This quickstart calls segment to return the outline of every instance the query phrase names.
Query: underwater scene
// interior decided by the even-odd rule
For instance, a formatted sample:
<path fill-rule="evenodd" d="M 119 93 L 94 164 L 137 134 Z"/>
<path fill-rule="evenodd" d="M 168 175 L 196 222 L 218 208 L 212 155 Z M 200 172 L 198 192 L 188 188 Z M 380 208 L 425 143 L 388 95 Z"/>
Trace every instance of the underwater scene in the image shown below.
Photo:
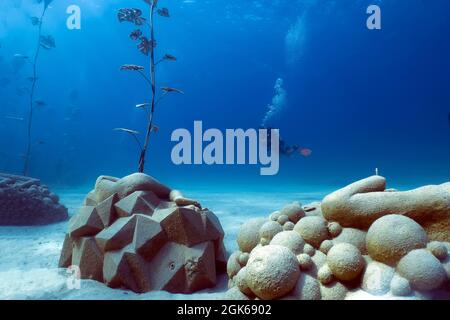
<path fill-rule="evenodd" d="M 450 3 L 446 0 L 71 0 L 0 0 L 0 300 L 450 300 Z"/>

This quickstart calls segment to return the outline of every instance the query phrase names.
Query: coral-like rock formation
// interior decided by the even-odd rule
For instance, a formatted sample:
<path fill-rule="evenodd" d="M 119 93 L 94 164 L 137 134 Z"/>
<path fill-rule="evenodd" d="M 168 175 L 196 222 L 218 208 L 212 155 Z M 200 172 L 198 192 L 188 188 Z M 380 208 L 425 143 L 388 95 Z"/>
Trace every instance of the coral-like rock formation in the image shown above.
<path fill-rule="evenodd" d="M 53 223 L 66 220 L 68 216 L 67 210 L 63 205 L 59 204 L 59 197 L 55 194 L 50 192 L 47 186 L 43 185 L 39 180 L 27 177 L 4 174 L 0 173 L 0 225 L 13 225 L 17 226 L 36 225 L 41 225 Z"/>
<path fill-rule="evenodd" d="M 449 219 L 450 213 L 449 184 L 421 188 L 408 192 L 385 190 L 385 179 L 377 176 L 360 181 L 333 193 L 325 198 L 323 203 L 314 203 L 303 207 L 298 204 L 291 204 L 271 214 L 268 219 L 253 219 L 243 224 L 239 231 L 237 239 L 239 250 L 233 253 L 228 261 L 229 291 L 224 296 L 228 299 L 287 299 L 324 300 L 354 298 L 362 293 L 391 298 L 423 299 L 437 297 L 450 298 L 450 243 L 440 241 L 435 238 L 449 239 L 450 231 Z M 284 229 L 289 224 L 293 225 L 293 229 Z"/>
<path fill-rule="evenodd" d="M 93 279 L 104 283 L 113 288 L 121 287 L 140 293 L 156 290 L 163 290 L 175 293 L 190 293 L 216 285 L 216 273 L 225 271 L 226 263 L 226 254 L 223 244 L 224 233 L 218 218 L 209 209 L 202 209 L 197 202 L 183 197 L 180 192 L 167 188 L 149 176 L 142 174 L 134 174 L 121 179 L 103 176 L 98 179 L 94 190 L 87 195 L 84 205 L 70 221 L 59 263 L 60 267 L 79 266 L 83 279 Z"/>

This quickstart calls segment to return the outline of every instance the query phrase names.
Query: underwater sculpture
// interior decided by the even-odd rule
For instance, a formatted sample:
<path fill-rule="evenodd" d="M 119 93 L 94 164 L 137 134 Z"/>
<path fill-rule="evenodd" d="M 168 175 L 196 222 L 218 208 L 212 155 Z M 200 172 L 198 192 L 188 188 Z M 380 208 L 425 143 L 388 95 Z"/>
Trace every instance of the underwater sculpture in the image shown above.
<path fill-rule="evenodd" d="M 377 193 L 385 189 L 385 179 L 378 176 L 362 180 L 333 193 L 325 198 L 322 204 L 314 203 L 303 207 L 297 202 L 271 214 L 268 219 L 252 219 L 242 225 L 237 236 L 238 251 L 232 253 L 226 266 L 229 279 L 229 289 L 223 298 L 230 299 L 296 299 L 300 300 L 363 299 L 378 296 L 388 299 L 423 299 L 450 298 L 450 242 L 431 240 L 434 235 L 449 235 L 450 227 L 447 222 L 450 211 L 445 205 L 450 199 L 446 193 L 448 185 L 425 187 L 405 193 L 385 190 L 386 200 L 380 195 L 371 198 L 371 192 Z M 357 200 L 344 220 L 339 219 L 346 214 L 341 210 L 352 196 L 361 192 L 362 197 Z M 427 219 L 415 219 L 419 216 L 426 215 L 427 211 L 440 213 L 432 219 L 434 223 L 431 234 L 425 227 L 430 225 Z M 374 207 L 383 208 L 383 214 L 373 215 Z M 340 212 L 336 215 L 331 218 L 330 212 Z M 336 198 L 343 201 L 329 201 Z M 394 215 L 393 210 L 400 210 Z"/>
<path fill-rule="evenodd" d="M 450 183 L 446 183 L 436 186 L 426 186 L 413 190 L 401 192 L 395 191 L 390 191 L 386 192 L 386 179 L 380 176 L 373 176 L 366 179 L 356 182 L 325 197 L 322 203 L 322 209 L 324 217 L 329 220 L 338 222 L 343 226 L 348 227 L 367 228 L 376 220 L 384 215 L 393 214 L 401 214 L 407 216 L 420 223 L 427 230 L 429 238 L 433 240 L 450 241 L 450 196 Z"/>
<path fill-rule="evenodd" d="M 149 146 L 151 133 L 158 131 L 158 127 L 154 125 L 154 117 L 155 109 L 159 103 L 166 95 L 171 93 L 184 94 L 184 92 L 178 89 L 170 87 L 161 87 L 161 94 L 157 97 L 156 69 L 159 64 L 165 61 L 177 61 L 176 57 L 167 53 L 158 60 L 156 60 L 155 51 L 157 44 L 155 36 L 155 30 L 154 26 L 155 14 L 165 18 L 170 18 L 169 10 L 166 8 L 158 8 L 158 0 L 145 0 L 146 3 L 150 5 L 150 16 L 148 20 L 142 16 L 142 10 L 135 8 L 124 8 L 119 10 L 118 15 L 118 19 L 120 23 L 124 22 L 128 22 L 140 27 L 144 25 L 149 27 L 150 38 L 145 37 L 141 29 L 137 29 L 131 32 L 129 38 L 134 41 L 140 41 L 137 47 L 140 52 L 145 55 L 150 57 L 150 72 L 149 77 L 144 74 L 145 67 L 131 64 L 123 65 L 120 69 L 123 71 L 130 71 L 137 72 L 149 85 L 151 89 L 151 97 L 149 102 L 136 105 L 137 108 L 146 110 L 147 126 L 144 143 L 142 144 L 138 138 L 139 131 L 123 128 L 117 128 L 114 130 L 124 132 L 132 136 L 136 142 L 140 151 L 138 172 L 144 172 L 145 166 L 146 156 Z"/>
<path fill-rule="evenodd" d="M 42 225 L 62 221 L 68 219 L 68 214 L 67 210 L 63 205 L 59 204 L 59 197 L 53 193 L 50 192 L 47 186 L 41 184 L 39 180 L 26 177 L 0 173 L 0 225 L 22 226 L 35 225 Z"/>
<path fill-rule="evenodd" d="M 42 35 L 42 29 L 43 21 L 49 5 L 50 5 L 53 0 L 37 0 L 37 3 L 43 3 L 43 10 L 40 17 L 31 17 L 31 24 L 38 27 L 38 37 L 37 46 L 34 55 L 33 60 L 29 61 L 32 66 L 33 72 L 32 76 L 28 78 L 31 82 L 31 88 L 29 91 L 29 109 L 28 114 L 27 137 L 27 148 L 24 157 L 24 164 L 23 175 L 28 175 L 31 150 L 33 144 L 32 139 L 33 112 L 36 107 L 42 107 L 46 105 L 46 103 L 40 100 L 35 100 L 35 92 L 38 78 L 37 67 L 38 60 L 41 48 L 48 50 L 52 49 L 56 47 L 54 38 L 50 35 L 46 36 Z M 21 59 L 28 60 L 29 58 L 23 55 Z"/>
<path fill-rule="evenodd" d="M 114 288 L 121 287 L 140 293 L 156 290 L 163 290 L 175 293 L 190 293 L 216 285 L 216 274 L 226 270 L 226 253 L 223 243 L 224 232 L 218 219 L 210 210 L 201 208 L 198 202 L 183 197 L 179 191 L 170 189 L 151 177 L 141 173 L 136 173 L 121 179 L 104 176 L 99 177 L 93 190 L 87 196 L 77 215 L 73 216 L 69 223 L 69 229 L 65 239 L 59 263 L 59 267 L 79 266 L 82 279 L 91 279 L 103 282 Z"/>

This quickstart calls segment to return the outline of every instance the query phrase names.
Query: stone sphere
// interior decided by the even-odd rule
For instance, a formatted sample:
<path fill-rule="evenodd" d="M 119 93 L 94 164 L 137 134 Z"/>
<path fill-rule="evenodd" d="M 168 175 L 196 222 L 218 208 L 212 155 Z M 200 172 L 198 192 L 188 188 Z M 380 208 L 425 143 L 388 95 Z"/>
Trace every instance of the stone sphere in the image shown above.
<path fill-rule="evenodd" d="M 427 291 L 436 289 L 440 287 L 447 277 L 445 269 L 437 258 L 431 253 L 425 249 L 418 249 L 410 252 L 400 260 L 397 266 L 397 272 L 403 277 L 409 281 L 413 289 L 421 291 Z"/>
<path fill-rule="evenodd" d="M 363 258 L 359 250 L 354 246 L 350 244 L 342 243 L 333 246 L 329 251 L 327 255 L 327 263 L 334 276 L 339 280 L 348 281 L 352 280 L 358 277 L 361 273 L 364 268 L 365 263 Z"/>
<path fill-rule="evenodd" d="M 269 240 L 265 238 L 261 238 L 260 243 L 261 246 L 265 246 L 269 244 L 270 242 Z"/>
<path fill-rule="evenodd" d="M 388 293 L 391 287 L 391 281 L 393 278 L 395 271 L 395 269 L 385 264 L 375 261 L 370 261 L 367 265 L 364 271 L 364 274 L 362 278 L 362 283 L 361 288 L 365 291 L 373 295 L 380 296 Z"/>
<path fill-rule="evenodd" d="M 241 265 L 238 260 L 241 253 L 240 251 L 235 251 L 237 252 L 232 253 L 229 258 L 227 262 L 227 273 L 230 279 L 232 279 L 240 270 L 241 269 Z"/>
<path fill-rule="evenodd" d="M 304 240 L 302 238 L 297 232 L 293 231 L 284 231 L 279 233 L 274 236 L 270 243 L 272 245 L 278 245 L 283 246 L 289 249 L 296 255 L 297 255 L 303 252 L 303 248 L 305 244 Z"/>
<path fill-rule="evenodd" d="M 375 221 L 369 229 L 366 238 L 366 244 L 369 255 L 375 260 L 391 265 L 395 265 L 399 260 L 409 252 L 415 249 L 426 247 L 428 240 L 425 230 L 420 225 L 410 218 L 400 215 L 387 215 Z"/>
<path fill-rule="evenodd" d="M 313 265 L 313 261 L 311 257 L 307 254 L 303 253 L 299 255 L 298 254 L 297 259 L 301 270 L 306 270 L 310 269 Z"/>
<path fill-rule="evenodd" d="M 320 247 L 320 251 L 326 255 L 333 246 L 333 241 L 329 240 L 325 240 L 321 243 Z"/>
<path fill-rule="evenodd" d="M 427 248 L 434 256 L 440 260 L 444 260 L 446 259 L 448 255 L 448 251 L 446 246 L 441 242 L 435 241 L 431 241 L 433 242 L 428 243 Z"/>
<path fill-rule="evenodd" d="M 396 274 L 392 279 L 390 286 L 391 293 L 395 296 L 407 296 L 411 294 L 412 290 L 410 286 L 410 284 L 408 280 Z"/>
<path fill-rule="evenodd" d="M 326 284 L 322 284 L 320 287 L 322 300 L 345 300 L 346 297 L 348 293 L 348 290 L 342 283 L 338 282 L 334 282 L 332 283 Z"/>
<path fill-rule="evenodd" d="M 259 244 L 260 240 L 259 231 L 261 227 L 267 220 L 265 219 L 258 218 L 256 219 L 251 219 L 244 223 L 240 228 L 238 232 L 237 238 L 237 242 L 239 247 L 241 251 L 246 252 L 250 252 Z"/>
<path fill-rule="evenodd" d="M 245 252 L 240 254 L 238 259 L 239 263 L 241 266 L 245 266 L 247 264 L 249 257 L 249 253 L 248 253 Z"/>
<path fill-rule="evenodd" d="M 243 267 L 234 278 L 233 280 L 235 285 L 238 287 L 241 292 L 248 296 L 253 296 L 253 293 L 249 287 L 247 283 L 247 268 L 245 267 Z"/>
<path fill-rule="evenodd" d="M 316 216 L 308 216 L 301 219 L 295 226 L 294 231 L 298 232 L 303 239 L 308 243 L 315 247 L 315 248 L 319 248 L 321 243 L 329 237 L 328 229 L 326 220 L 320 217 Z"/>
<path fill-rule="evenodd" d="M 316 251 L 314 247 L 307 243 L 305 243 L 303 251 L 303 253 L 305 253 L 312 257 L 313 256 L 314 256 Z"/>
<path fill-rule="evenodd" d="M 267 245 L 269 246 L 259 247 L 252 251 L 246 267 L 247 276 L 246 277 L 248 286 L 257 297 L 266 300 L 270 300 L 280 298 L 289 293 L 295 286 L 300 274 L 297 258 L 288 248 L 277 245 Z"/>
<path fill-rule="evenodd" d="M 300 203 L 296 202 L 293 203 L 286 206 L 281 210 L 281 214 L 287 216 L 289 220 L 295 224 L 296 223 L 305 216 L 305 213 Z"/>
<path fill-rule="evenodd" d="M 287 298 L 287 299 L 292 300 L 321 300 L 320 286 L 319 282 L 313 277 L 305 273 L 302 273 L 296 285 Z"/>
<path fill-rule="evenodd" d="M 329 223 L 328 224 L 328 229 L 329 233 L 333 238 L 338 236 L 341 232 L 342 231 L 342 227 L 339 223 L 335 222 L 331 222 Z"/>
<path fill-rule="evenodd" d="M 333 274 L 331 270 L 327 264 L 325 264 L 319 269 L 317 275 L 317 279 L 323 284 L 327 284 L 331 283 L 334 279 Z"/>
<path fill-rule="evenodd" d="M 278 223 L 283 226 L 283 225 L 289 221 L 289 219 L 287 215 L 282 214 L 282 215 L 279 216 L 277 220 Z"/>
<path fill-rule="evenodd" d="M 270 242 L 276 234 L 283 231 L 283 229 L 281 225 L 277 222 L 273 221 L 266 221 L 261 227 L 259 230 L 259 236 L 261 239 L 265 239 L 269 241 Z"/>
<path fill-rule="evenodd" d="M 280 211 L 276 211 L 272 213 L 269 218 L 272 221 L 277 221 L 280 215 L 281 215 Z"/>
<path fill-rule="evenodd" d="M 292 231 L 294 229 L 295 225 L 293 222 L 290 221 L 286 222 L 283 226 L 283 230 L 288 231 Z"/>
<path fill-rule="evenodd" d="M 335 244 L 342 243 L 349 243 L 357 247 L 363 255 L 367 255 L 366 240 L 366 236 L 367 232 L 354 228 L 343 228 L 338 236 L 337 236 L 333 239 L 333 243 Z"/>

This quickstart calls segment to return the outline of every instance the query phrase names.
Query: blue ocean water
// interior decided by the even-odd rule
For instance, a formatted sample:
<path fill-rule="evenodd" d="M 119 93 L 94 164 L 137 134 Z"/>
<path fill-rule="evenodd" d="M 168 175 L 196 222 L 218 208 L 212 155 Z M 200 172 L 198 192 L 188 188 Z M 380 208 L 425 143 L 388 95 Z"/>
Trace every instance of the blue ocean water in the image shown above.
<path fill-rule="evenodd" d="M 186 94 L 167 97 L 157 109 L 155 122 L 161 130 L 152 137 L 146 172 L 169 185 L 210 190 L 325 190 L 373 174 L 376 167 L 392 185 L 413 186 L 450 181 L 450 18 L 450 2 L 446 0 L 402 0 L 392 1 L 370 0 L 280 0 L 276 1 L 198 0 L 160 0 L 159 4 L 170 9 L 171 18 L 158 18 L 156 22 L 157 52 L 159 56 L 167 52 L 178 57 L 177 62 L 158 65 L 157 86 L 171 86 L 182 89 Z M 148 101 L 149 87 L 138 75 L 119 71 L 122 64 L 136 64 L 148 67 L 148 57 L 141 54 L 128 36 L 135 28 L 130 24 L 118 23 L 117 10 L 126 7 L 142 8 L 147 16 L 147 4 L 141 0 L 53 0 L 43 23 L 43 33 L 52 35 L 56 41 L 56 49 L 42 52 L 39 59 L 36 97 L 48 105 L 35 111 L 30 174 L 56 186 L 91 185 L 96 177 L 102 174 L 122 176 L 136 171 L 139 153 L 131 137 L 113 131 L 117 126 L 145 131 L 145 114 L 134 105 Z M 276 79 L 282 79 L 284 95 L 277 115 L 269 125 L 280 129 L 283 141 L 313 150 L 310 156 L 282 157 L 278 176 L 259 176 L 259 166 L 175 166 L 171 160 L 171 151 L 175 143 L 170 141 L 171 132 L 178 128 L 192 129 L 195 120 L 202 120 L 204 128 L 258 128 L 274 96 Z M 29 18 L 40 14 L 43 6 L 34 0 L 0 0 L 0 171 L 21 173 L 26 145 L 26 122 L 28 106 L 26 91 L 30 84 L 31 69 L 29 65 L 18 66 L 14 54 L 32 56 L 36 46 L 37 30 Z M 371 4 L 380 5 L 382 16 L 382 30 L 367 30 L 367 8 Z M 70 30 L 66 28 L 67 7 L 74 4 L 81 8 L 81 30 Z"/>

